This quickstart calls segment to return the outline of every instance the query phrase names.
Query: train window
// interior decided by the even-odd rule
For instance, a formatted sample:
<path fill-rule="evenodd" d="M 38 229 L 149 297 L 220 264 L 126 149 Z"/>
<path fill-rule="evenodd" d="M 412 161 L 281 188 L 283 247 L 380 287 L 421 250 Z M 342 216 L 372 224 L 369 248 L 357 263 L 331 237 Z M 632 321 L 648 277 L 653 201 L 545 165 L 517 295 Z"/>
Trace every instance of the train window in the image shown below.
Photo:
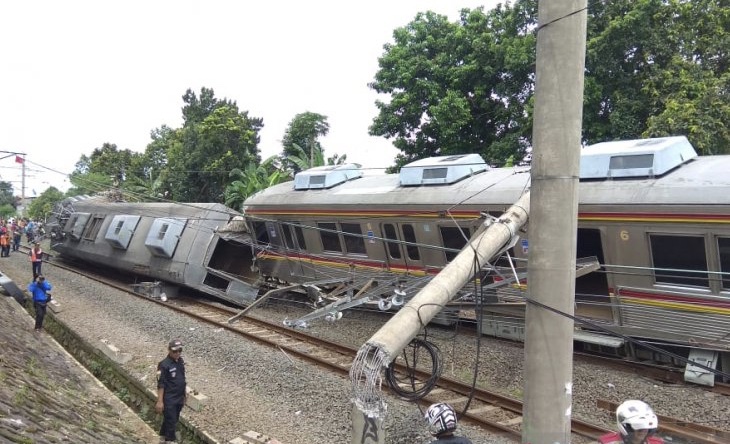
<path fill-rule="evenodd" d="M 257 243 L 262 244 L 269 244 L 270 240 L 266 226 L 264 222 L 254 221 L 252 223 Z"/>
<path fill-rule="evenodd" d="M 722 289 L 730 289 L 730 238 L 724 237 L 719 237 L 718 240 L 718 249 L 720 256 L 720 269 L 723 274 L 722 277 Z"/>
<path fill-rule="evenodd" d="M 323 247 L 323 251 L 338 252 L 342 252 L 342 248 L 339 236 L 337 232 L 337 227 L 335 223 L 318 223 L 318 227 L 320 230 L 320 235 Z"/>
<path fill-rule="evenodd" d="M 295 239 L 300 250 L 305 250 L 307 249 L 302 227 L 301 228 L 300 222 L 293 222 L 294 226 L 293 226 L 296 237 Z"/>
<path fill-rule="evenodd" d="M 285 223 L 281 223 L 281 230 L 284 235 L 285 245 L 287 249 L 296 249 L 293 236 L 292 229 L 291 225 Z"/>
<path fill-rule="evenodd" d="M 468 228 L 458 227 L 440 227 L 439 226 L 443 242 L 443 246 L 448 250 L 444 250 L 447 262 L 453 260 L 458 254 L 461 249 L 466 245 L 467 241 L 470 237 L 470 231 Z"/>
<path fill-rule="evenodd" d="M 663 283 L 709 287 L 704 237 L 698 236 L 679 236 L 650 234 L 651 251 L 656 283 Z"/>
<path fill-rule="evenodd" d="M 414 260 L 420 260 L 420 254 L 418 246 L 414 244 L 418 241 L 416 240 L 415 231 L 412 225 L 408 224 L 402 224 L 402 231 L 404 236 L 404 240 L 408 243 L 406 247 L 407 254 L 409 259 Z"/>
<path fill-rule="evenodd" d="M 90 218 L 91 214 L 89 213 L 74 213 L 70 218 L 66 225 L 66 231 L 68 231 L 73 239 L 77 241 L 81 240 L 86 226 Z"/>
<path fill-rule="evenodd" d="M 87 227 L 83 235 L 84 239 L 94 241 L 99 232 L 104 219 L 104 215 L 99 217 L 93 217 L 92 221 Z"/>
<path fill-rule="evenodd" d="M 361 228 L 360 224 L 350 223 L 341 223 L 341 230 L 342 228 L 346 252 L 356 254 L 366 254 L 366 250 Z"/>
<path fill-rule="evenodd" d="M 287 223 L 282 223 L 281 231 L 283 231 L 285 240 L 286 247 L 289 249 L 306 250 L 305 246 L 303 232 L 299 222 L 289 222 Z"/>
<path fill-rule="evenodd" d="M 385 238 L 389 240 L 397 241 L 398 240 L 394 224 L 383 224 L 383 229 Z M 396 259 L 400 259 L 401 257 L 400 249 L 397 242 L 386 242 L 388 252 L 391 258 Z"/>

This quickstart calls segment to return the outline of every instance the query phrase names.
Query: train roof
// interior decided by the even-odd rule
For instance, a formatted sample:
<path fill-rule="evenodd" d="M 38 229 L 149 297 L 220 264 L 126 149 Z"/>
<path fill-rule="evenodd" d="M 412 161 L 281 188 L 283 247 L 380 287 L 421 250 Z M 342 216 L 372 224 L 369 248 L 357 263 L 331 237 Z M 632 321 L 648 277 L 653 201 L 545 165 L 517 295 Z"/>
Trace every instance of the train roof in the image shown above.
<path fill-rule="evenodd" d="M 155 217 L 202 217 L 213 219 L 227 220 L 232 216 L 241 214 L 223 204 L 215 203 L 186 203 L 164 202 L 110 202 L 100 199 L 89 198 L 72 202 L 74 212 L 80 212 L 96 214 L 114 214 L 141 215 Z"/>
<path fill-rule="evenodd" d="M 294 190 L 292 182 L 283 183 L 261 191 L 247 199 L 244 205 L 244 211 L 253 207 L 362 206 L 383 207 L 393 205 L 426 205 L 435 206 L 503 204 L 513 204 L 530 185 L 530 167 L 509 168 L 493 168 L 451 184 L 414 186 L 401 186 L 398 174 L 365 176 L 328 189 L 306 190 Z M 709 205 L 730 204 L 730 155 L 696 157 L 678 166 L 661 176 L 580 181 L 579 190 L 580 204 L 704 204 Z"/>

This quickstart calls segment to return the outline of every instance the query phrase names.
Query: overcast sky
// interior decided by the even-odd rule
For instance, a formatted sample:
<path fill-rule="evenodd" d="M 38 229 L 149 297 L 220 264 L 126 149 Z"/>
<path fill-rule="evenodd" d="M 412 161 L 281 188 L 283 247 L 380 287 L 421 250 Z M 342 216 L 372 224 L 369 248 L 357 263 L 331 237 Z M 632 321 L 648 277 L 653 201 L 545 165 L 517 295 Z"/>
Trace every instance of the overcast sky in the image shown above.
<path fill-rule="evenodd" d="M 206 1 L 176 0 L 78 1 L 37 0 L 0 3 L 0 151 L 26 153 L 26 196 L 38 195 L 50 185 L 65 191 L 70 185 L 66 178 L 82 154 L 88 155 L 108 141 L 119 148 L 143 152 L 150 141 L 150 131 L 163 125 L 181 127 L 182 96 L 189 87 L 199 95 L 201 86 L 214 89 L 216 97 L 232 99 L 251 116 L 264 118 L 260 147 L 263 159 L 280 152 L 282 135 L 294 115 L 307 111 L 327 115 L 331 133 L 322 140 L 326 156 L 347 154 L 348 160 L 372 169 L 390 167 L 397 152 L 387 139 L 368 136 L 367 129 L 376 113 L 376 94 L 366 86 L 373 80 L 384 44 L 392 41 L 392 31 L 412 21 L 417 12 L 431 10 L 457 21 L 460 8 L 494 7 L 496 0 L 373 0 L 361 3 L 331 0 Z M 17 194 L 21 195 L 21 169 L 14 156 L 0 153 L 0 180 L 12 182 Z"/>

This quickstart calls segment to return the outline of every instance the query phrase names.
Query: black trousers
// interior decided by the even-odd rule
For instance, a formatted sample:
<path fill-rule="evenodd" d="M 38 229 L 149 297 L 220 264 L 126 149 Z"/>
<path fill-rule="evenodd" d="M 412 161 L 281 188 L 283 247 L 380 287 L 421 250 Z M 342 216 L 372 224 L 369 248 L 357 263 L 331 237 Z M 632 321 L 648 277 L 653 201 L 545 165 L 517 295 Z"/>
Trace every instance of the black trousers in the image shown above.
<path fill-rule="evenodd" d="M 32 269 L 34 281 L 41 273 L 41 269 L 42 263 L 41 261 L 34 261 L 36 262 L 32 262 Z"/>
<path fill-rule="evenodd" d="M 47 308 L 47 304 L 45 303 L 34 302 L 35 314 L 36 314 L 35 319 L 35 329 L 38 330 L 42 328 L 43 323 Z"/>
<path fill-rule="evenodd" d="M 175 441 L 176 437 L 175 433 L 177 424 L 179 420 L 180 413 L 185 403 L 171 403 L 162 401 L 164 402 L 163 415 L 163 420 L 159 435 L 164 437 L 166 441 Z"/>

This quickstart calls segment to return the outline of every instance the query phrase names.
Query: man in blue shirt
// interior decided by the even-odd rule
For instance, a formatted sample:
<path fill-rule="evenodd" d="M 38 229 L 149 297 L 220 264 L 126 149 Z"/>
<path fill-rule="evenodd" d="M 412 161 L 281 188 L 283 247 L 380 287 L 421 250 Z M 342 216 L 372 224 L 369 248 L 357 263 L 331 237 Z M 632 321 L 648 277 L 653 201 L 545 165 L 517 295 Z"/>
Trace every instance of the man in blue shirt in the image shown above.
<path fill-rule="evenodd" d="M 50 292 L 52 288 L 51 284 L 47 281 L 45 279 L 43 275 L 38 275 L 36 279 L 28 285 L 28 290 L 33 298 L 34 307 L 36 316 L 35 317 L 35 331 L 40 332 L 42 328 L 47 307 L 47 303 L 51 300 L 51 296 Z"/>
<path fill-rule="evenodd" d="M 157 365 L 158 397 L 155 407 L 156 413 L 163 413 L 163 422 L 159 433 L 161 442 L 174 443 L 176 439 L 175 431 L 181 411 L 186 401 L 186 384 L 184 360 L 181 356 L 183 345 L 179 339 L 174 339 L 168 343 L 168 356 Z"/>

